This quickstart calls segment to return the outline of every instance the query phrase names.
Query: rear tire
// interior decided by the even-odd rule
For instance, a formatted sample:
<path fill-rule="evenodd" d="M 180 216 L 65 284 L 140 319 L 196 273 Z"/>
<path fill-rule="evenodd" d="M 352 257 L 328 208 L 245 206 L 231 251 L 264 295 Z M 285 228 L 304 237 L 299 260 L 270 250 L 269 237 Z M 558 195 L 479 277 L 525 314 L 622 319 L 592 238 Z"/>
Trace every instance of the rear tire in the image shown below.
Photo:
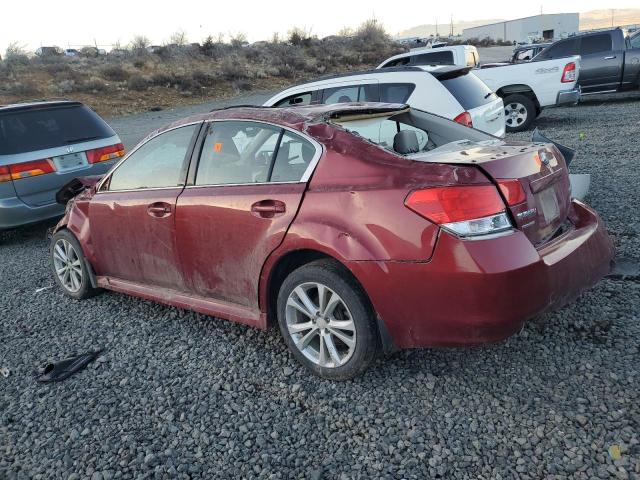
<path fill-rule="evenodd" d="M 505 124 L 507 132 L 518 132 L 528 129 L 537 115 L 535 104 L 529 97 L 521 94 L 512 94 L 504 97 L 503 101 L 505 110 Z"/>
<path fill-rule="evenodd" d="M 88 298 L 100 292 L 100 290 L 92 287 L 90 277 L 90 269 L 81 247 L 75 236 L 67 228 L 59 231 L 52 236 L 50 250 L 50 255 L 52 268 L 55 280 L 58 285 L 66 295 L 77 300 Z"/>
<path fill-rule="evenodd" d="M 278 321 L 283 338 L 295 358 L 316 375 L 333 380 L 345 380 L 353 378 L 367 369 L 376 357 L 381 348 L 374 313 L 369 301 L 361 287 L 343 266 L 332 260 L 318 260 L 305 265 L 292 272 L 284 281 L 279 292 L 277 304 Z"/>

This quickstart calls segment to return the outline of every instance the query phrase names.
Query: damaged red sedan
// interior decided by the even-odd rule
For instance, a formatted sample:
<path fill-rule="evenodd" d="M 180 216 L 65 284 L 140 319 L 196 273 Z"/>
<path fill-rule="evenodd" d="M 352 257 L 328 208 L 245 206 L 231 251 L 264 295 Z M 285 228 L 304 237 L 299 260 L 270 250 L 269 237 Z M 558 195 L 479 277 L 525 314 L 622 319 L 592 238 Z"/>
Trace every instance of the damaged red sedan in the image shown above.
<path fill-rule="evenodd" d="M 527 318 L 569 302 L 608 273 L 614 250 L 601 219 L 589 206 L 571 199 L 567 168 L 561 152 L 552 144 L 507 142 L 437 116 L 396 104 L 342 104 L 284 108 L 237 107 L 188 118 L 153 133 L 102 177 L 78 179 L 59 192 L 58 201 L 68 202 L 66 215 L 57 226 L 51 242 L 51 259 L 56 281 L 66 294 L 80 300 L 104 288 L 262 328 L 277 324 L 292 354 L 314 373 L 333 379 L 347 379 L 363 371 L 380 352 L 400 348 L 473 345 L 501 340 L 519 331 Z"/>

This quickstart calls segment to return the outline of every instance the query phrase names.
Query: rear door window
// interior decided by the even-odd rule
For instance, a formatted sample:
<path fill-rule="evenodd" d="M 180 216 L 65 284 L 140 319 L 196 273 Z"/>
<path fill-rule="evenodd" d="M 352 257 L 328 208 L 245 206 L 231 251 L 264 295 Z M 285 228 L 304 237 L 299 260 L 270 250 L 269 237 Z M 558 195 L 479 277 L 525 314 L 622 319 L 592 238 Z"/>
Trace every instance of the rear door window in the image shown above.
<path fill-rule="evenodd" d="M 411 60 L 411 56 L 406 56 L 408 57 L 403 57 L 390 61 L 385 64 L 384 64 L 382 68 L 387 68 L 394 67 L 405 66 L 409 64 Z"/>
<path fill-rule="evenodd" d="M 295 182 L 300 181 L 316 153 L 316 149 L 310 142 L 298 135 L 287 131 L 283 135 L 280 143 L 271 175 L 268 181 L 275 182 Z"/>
<path fill-rule="evenodd" d="M 582 37 L 581 41 L 580 50 L 580 55 L 585 55 L 594 54 L 602 52 L 607 52 L 612 50 L 612 42 L 610 34 L 598 34 L 596 35 L 590 35 Z"/>
<path fill-rule="evenodd" d="M 326 89 L 322 92 L 323 104 L 330 104 L 356 102 L 373 102 L 378 101 L 379 97 L 377 82 L 373 84 L 357 85 L 348 85 Z"/>
<path fill-rule="evenodd" d="M 465 110 L 470 110 L 495 101 L 497 97 L 488 86 L 472 73 L 468 73 L 451 78 L 441 80 L 442 85 L 451 93 Z"/>
<path fill-rule="evenodd" d="M 435 51 L 431 52 L 412 56 L 412 60 L 411 64 L 416 66 L 425 65 L 454 65 L 453 51 Z"/>
<path fill-rule="evenodd" d="M 402 104 L 406 102 L 415 88 L 415 84 L 409 83 L 381 83 L 379 86 L 379 94 L 380 102 L 391 103 L 398 103 Z"/>
<path fill-rule="evenodd" d="M 555 44 L 550 46 L 539 54 L 537 57 L 537 60 L 553 59 L 557 58 L 561 58 L 578 54 L 579 48 L 579 43 L 577 38 L 570 38 L 572 39 L 563 40 Z"/>
<path fill-rule="evenodd" d="M 0 112 L 0 155 L 9 155 L 65 146 L 83 142 L 113 137 L 115 133 L 98 115 L 85 105 L 73 105 L 15 111 Z"/>

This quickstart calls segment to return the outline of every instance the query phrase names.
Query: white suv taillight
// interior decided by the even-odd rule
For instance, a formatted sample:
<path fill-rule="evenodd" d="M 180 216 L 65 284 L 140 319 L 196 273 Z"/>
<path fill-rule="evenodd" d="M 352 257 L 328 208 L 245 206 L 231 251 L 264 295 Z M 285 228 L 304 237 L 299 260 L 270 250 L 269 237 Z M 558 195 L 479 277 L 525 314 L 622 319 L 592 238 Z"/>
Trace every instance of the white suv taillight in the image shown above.
<path fill-rule="evenodd" d="M 576 76 L 577 71 L 576 70 L 576 64 L 573 62 L 571 62 L 565 65 L 561 80 L 562 83 L 568 83 L 575 82 L 577 77 Z"/>

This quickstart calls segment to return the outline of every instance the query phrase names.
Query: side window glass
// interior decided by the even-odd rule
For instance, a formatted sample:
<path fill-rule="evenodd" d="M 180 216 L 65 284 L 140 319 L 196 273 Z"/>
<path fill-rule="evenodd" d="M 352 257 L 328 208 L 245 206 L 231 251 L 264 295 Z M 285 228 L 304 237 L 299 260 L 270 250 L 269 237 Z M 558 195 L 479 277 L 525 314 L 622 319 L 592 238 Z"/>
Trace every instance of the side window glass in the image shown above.
<path fill-rule="evenodd" d="M 270 181 L 275 182 L 298 181 L 302 178 L 313 158 L 316 152 L 316 148 L 310 142 L 298 135 L 287 131 L 282 137 L 274 165 Z"/>
<path fill-rule="evenodd" d="M 311 105 L 312 93 L 310 92 L 305 93 L 301 93 L 293 95 L 281 100 L 274 105 L 277 107 L 300 106 Z"/>
<path fill-rule="evenodd" d="M 345 103 L 354 102 L 358 101 L 358 96 L 359 86 L 346 86 L 344 87 L 331 88 L 323 90 L 323 103 L 328 104 Z"/>
<path fill-rule="evenodd" d="M 540 59 L 547 59 L 560 58 L 564 57 L 578 54 L 578 40 L 574 38 L 561 41 L 556 44 L 549 47 L 541 53 Z"/>
<path fill-rule="evenodd" d="M 379 84 L 380 96 L 380 101 L 387 103 L 405 103 L 415 88 L 415 84 Z"/>
<path fill-rule="evenodd" d="M 633 36 L 629 38 L 629 41 L 631 48 L 640 48 L 640 33 L 638 33 Z"/>
<path fill-rule="evenodd" d="M 409 64 L 411 60 L 411 56 L 406 56 L 408 57 L 403 57 L 389 62 L 385 64 L 382 68 L 387 68 L 394 67 L 405 66 Z"/>
<path fill-rule="evenodd" d="M 583 37 L 581 41 L 580 52 L 581 55 L 586 55 L 609 51 L 612 49 L 612 45 L 611 36 L 607 34 L 601 34 L 597 35 L 591 35 Z"/>
<path fill-rule="evenodd" d="M 203 146 L 196 174 L 195 185 L 209 185 L 262 183 L 267 181 L 270 165 L 280 131 L 277 127 L 255 122 L 231 121 L 224 122 L 213 122 L 209 127 Z"/>
<path fill-rule="evenodd" d="M 195 124 L 171 130 L 154 137 L 131 154 L 111 175 L 109 182 L 108 189 L 112 191 L 151 188 L 172 187 L 179 186 L 182 181 L 183 166 L 193 135 L 201 124 Z"/>

